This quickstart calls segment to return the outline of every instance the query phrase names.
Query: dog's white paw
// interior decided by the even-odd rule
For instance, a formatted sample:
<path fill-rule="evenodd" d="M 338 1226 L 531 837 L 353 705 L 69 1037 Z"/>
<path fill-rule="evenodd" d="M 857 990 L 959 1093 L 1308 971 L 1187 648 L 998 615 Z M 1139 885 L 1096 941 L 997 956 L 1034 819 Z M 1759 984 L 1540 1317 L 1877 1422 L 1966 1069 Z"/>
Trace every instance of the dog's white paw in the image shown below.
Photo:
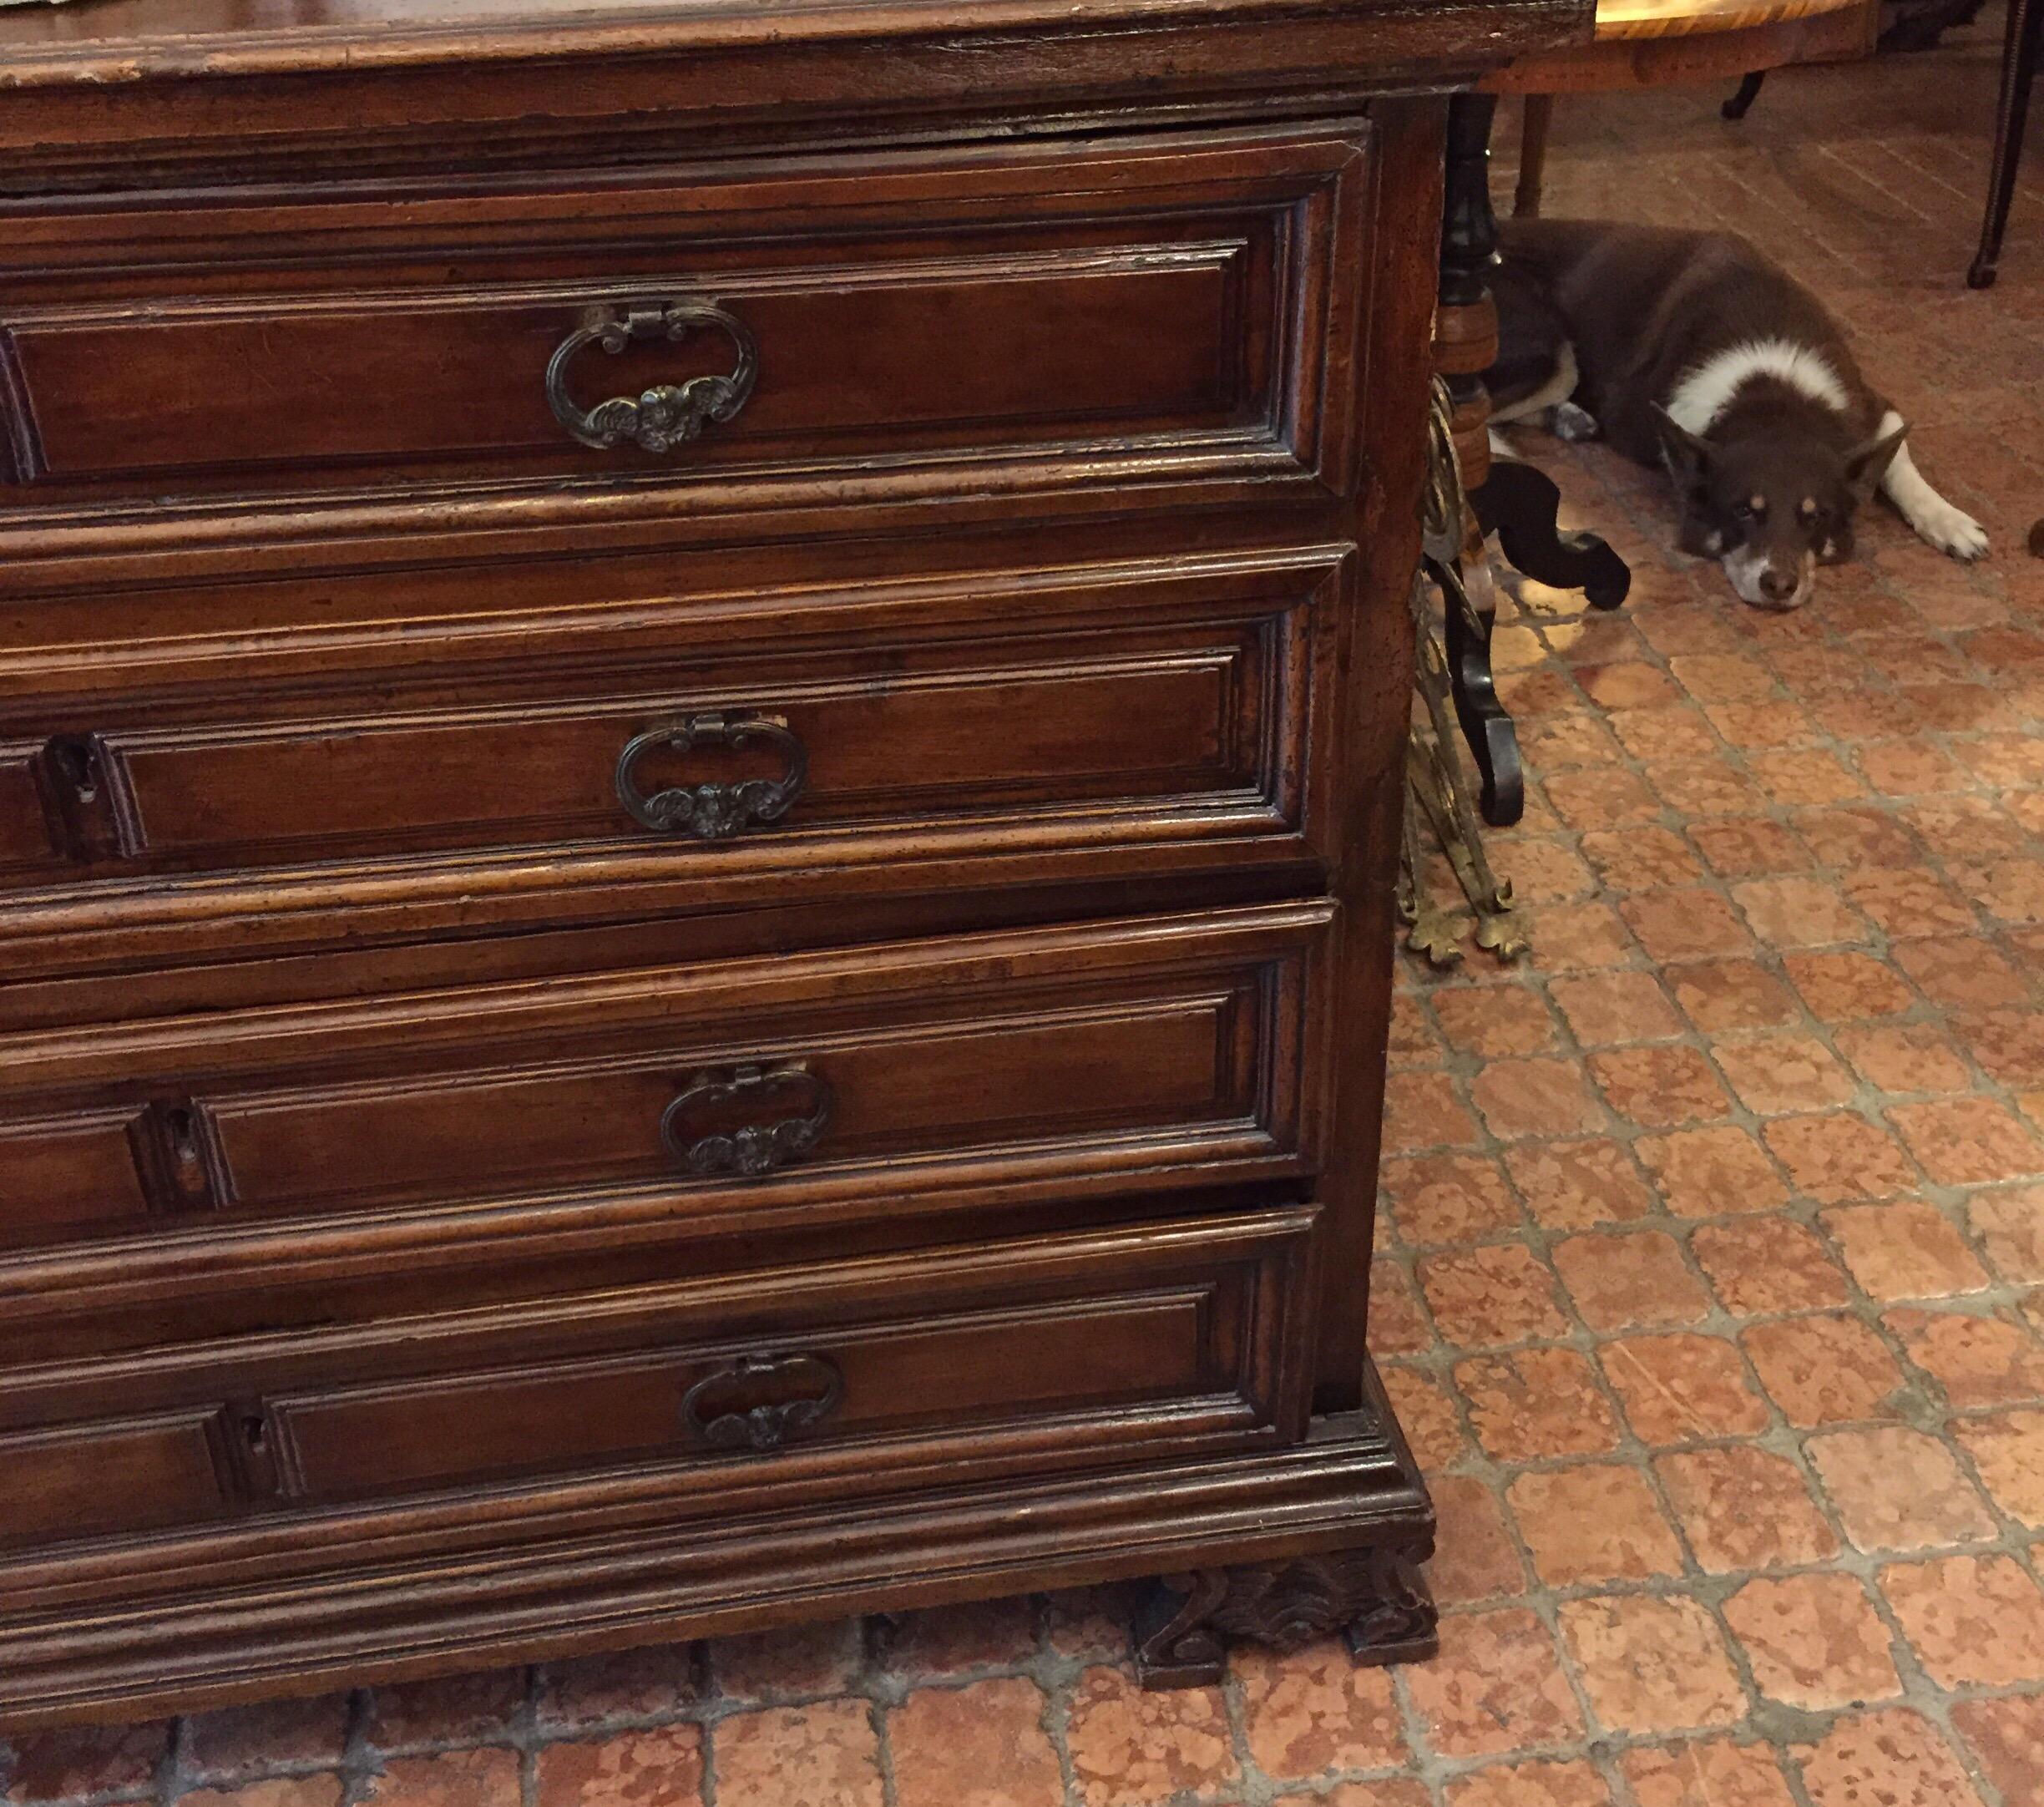
<path fill-rule="evenodd" d="M 1597 420 L 1585 410 L 1571 402 L 1563 402 L 1556 406 L 1553 413 L 1552 429 L 1556 436 L 1568 443 L 1577 443 L 1595 438 L 1600 430 Z"/>
<path fill-rule="evenodd" d="M 1958 508 L 1940 499 L 1936 506 L 1925 509 L 1911 518 L 1910 524 L 1925 542 L 1955 558 L 1968 562 L 1986 556 L 1990 544 L 1987 532 L 1978 522 Z"/>

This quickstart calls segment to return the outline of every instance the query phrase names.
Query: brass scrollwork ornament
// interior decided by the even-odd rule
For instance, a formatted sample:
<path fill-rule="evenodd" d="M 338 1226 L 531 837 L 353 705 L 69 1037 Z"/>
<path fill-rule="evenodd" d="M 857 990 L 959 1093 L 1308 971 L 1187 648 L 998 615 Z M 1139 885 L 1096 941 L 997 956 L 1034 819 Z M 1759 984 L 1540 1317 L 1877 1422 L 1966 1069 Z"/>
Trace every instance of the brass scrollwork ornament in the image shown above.
<path fill-rule="evenodd" d="M 750 331 L 736 316 L 712 302 L 676 299 L 655 306 L 591 310 L 552 355 L 545 373 L 545 393 L 555 418 L 579 443 L 602 450 L 630 445 L 660 455 L 699 437 L 706 424 L 728 423 L 745 406 L 757 374 L 757 351 Z M 683 341 L 701 328 L 712 328 L 728 337 L 737 352 L 736 366 L 728 375 L 701 375 L 679 383 L 650 387 L 636 397 L 612 397 L 584 412 L 573 398 L 567 387 L 568 368 L 580 351 L 592 344 L 615 356 L 633 342 Z"/>
<path fill-rule="evenodd" d="M 1490 583 L 1487 564 L 1463 569 L 1466 505 L 1452 438 L 1452 402 L 1444 382 L 1435 377 L 1430 412 L 1428 478 L 1424 503 L 1422 560 L 1411 593 L 1416 636 L 1415 686 L 1426 711 L 1428 730 L 1415 730 L 1407 743 L 1408 798 L 1398 891 L 1399 913 L 1409 928 L 1408 944 L 1435 966 L 1453 964 L 1461 957 L 1453 924 L 1425 894 L 1416 820 L 1423 815 L 1433 830 L 1477 919 L 1475 941 L 1505 963 L 1526 953 L 1526 939 L 1510 917 L 1514 903 L 1510 881 L 1500 881 L 1490 865 L 1479 819 L 1454 751 L 1458 739 L 1448 655 L 1429 592 L 1439 591 L 1444 609 L 1473 615 L 1479 606 L 1473 594 Z"/>

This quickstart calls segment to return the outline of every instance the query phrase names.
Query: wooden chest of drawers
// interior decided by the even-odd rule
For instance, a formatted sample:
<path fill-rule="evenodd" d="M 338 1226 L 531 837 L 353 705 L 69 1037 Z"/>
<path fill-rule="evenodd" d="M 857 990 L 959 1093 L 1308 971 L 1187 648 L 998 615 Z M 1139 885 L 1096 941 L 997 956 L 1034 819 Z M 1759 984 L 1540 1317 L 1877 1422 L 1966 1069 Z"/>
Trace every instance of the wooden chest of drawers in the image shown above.
<path fill-rule="evenodd" d="M 1576 0 L 1429 9 L 1368 0 L 777 6 L 735 0 L 580 12 L 558 0 L 438 9 L 433 0 L 112 0 L 0 24 L 0 1723 L 88 1718 L 1116 1577 L 1162 1576 L 1137 1638 L 1152 1680 L 1213 1673 L 1227 1632 L 1298 1638 L 1341 1624 L 1377 1660 L 1429 1648 L 1429 1507 L 1364 1353 L 1445 87 L 1582 27 Z"/>

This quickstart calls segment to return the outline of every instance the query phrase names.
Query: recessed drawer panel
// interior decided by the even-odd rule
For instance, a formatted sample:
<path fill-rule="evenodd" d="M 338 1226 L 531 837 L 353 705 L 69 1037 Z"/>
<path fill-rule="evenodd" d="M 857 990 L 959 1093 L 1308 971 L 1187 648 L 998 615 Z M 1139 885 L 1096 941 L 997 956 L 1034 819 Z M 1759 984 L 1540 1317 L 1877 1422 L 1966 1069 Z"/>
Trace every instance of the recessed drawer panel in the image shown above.
<path fill-rule="evenodd" d="M 0 1310 L 28 1308 L 38 1287 L 77 1307 L 98 1287 L 235 1288 L 288 1219 L 298 1278 L 329 1259 L 361 1264 L 386 1238 L 402 1238 L 407 1263 L 453 1258 L 484 1240 L 493 1258 L 515 1257 L 520 1233 L 594 1239 L 795 1221 L 865 1220 L 969 1202 L 974 1193 L 1052 1200 L 1147 1187 L 1298 1177 L 1318 1162 L 1327 1082 L 1321 974 L 1334 906 L 1318 902 L 647 970 L 421 996 L 25 1038 L 0 1052 Z"/>
<path fill-rule="evenodd" d="M 11 1238 L 141 1216 L 149 1206 L 144 1169 L 150 1164 L 136 1140 L 155 1125 L 153 1114 L 116 1108 L 114 1111 L 76 1111 L 47 1119 L 0 1122 L 0 1223 Z"/>
<path fill-rule="evenodd" d="M 548 1477 L 575 1481 L 583 1506 L 605 1485 L 662 1491 L 698 1511 L 732 1490 L 797 1486 L 830 1472 L 833 1488 L 885 1492 L 889 1471 L 1067 1466 L 1162 1445 L 1213 1446 L 1297 1433 L 1310 1385 L 1304 1354 L 1313 1207 L 741 1273 L 676 1285 L 525 1301 L 514 1306 L 193 1346 L 124 1362 L 114 1381 L 78 1368 L 10 1374 L 3 1421 L 18 1422 L 115 1388 L 143 1416 L 0 1430 L 11 1485 L 0 1497 L 0 1542 L 22 1546 L 316 1506 L 333 1508 L 517 1482 L 522 1513 L 544 1513 Z M 849 1470 L 833 1455 L 838 1445 L 859 1452 Z"/>
<path fill-rule="evenodd" d="M 296 858 L 392 857 L 427 847 L 513 848 L 581 843 L 705 846 L 883 820 L 893 825 L 1084 804 L 1252 800 L 1259 777 L 1242 712 L 1264 701 L 1254 637 L 1229 645 L 1197 631 L 1155 636 L 1150 651 L 1077 653 L 1054 667 L 1049 646 L 990 648 L 988 664 L 896 680 L 814 677 L 807 683 L 756 680 L 731 703 L 721 691 L 648 690 L 643 675 L 602 694 L 492 709 L 433 708 L 260 725 L 106 732 L 29 756 L 53 766 L 49 784 L 69 792 L 51 838 L 78 864 L 212 870 Z"/>
<path fill-rule="evenodd" d="M 59 1541 L 108 1532 L 146 1531 L 207 1521 L 225 1516 L 236 1499 L 218 1410 L 201 1411 L 0 1436 L 0 1545 L 24 1545 Z"/>
<path fill-rule="evenodd" d="M 719 168 L 569 190 L 417 192 L 376 202 L 205 207 L 202 223 L 169 207 L 118 230 L 118 266 L 0 278 L 0 452 L 13 499 L 323 492 L 401 506 L 422 481 L 503 492 L 545 485 L 688 484 L 710 508 L 746 481 L 883 493 L 985 494 L 990 469 L 1004 487 L 1093 484 L 1104 475 L 1290 475 L 1346 491 L 1353 402 L 1342 383 L 1358 326 L 1337 276 L 1359 249 L 1367 181 L 1360 126 L 1291 134 L 1133 144 L 1106 155 L 1088 144 L 836 159 L 829 170 Z M 91 259 L 100 225 L 69 210 L 58 249 L 74 266 Z M 216 271 L 194 271 L 189 236 L 204 230 Z"/>
<path fill-rule="evenodd" d="M 802 1443 L 1091 1405 L 1126 1405 L 1199 1394 L 1207 1378 L 1212 1288 L 1199 1286 L 1003 1312 L 937 1314 L 933 1322 L 851 1329 L 735 1355 L 669 1349 L 616 1359 L 561 1363 L 536 1374 L 524 1365 L 444 1380 L 317 1391 L 274 1402 L 286 1455 L 286 1491 L 311 1500 L 339 1500 L 553 1466 L 570 1466 L 690 1447 L 765 1451 Z"/>
<path fill-rule="evenodd" d="M 0 746 L 0 874 L 11 869 L 53 869 L 54 850 L 32 775 L 30 762 L 38 749 L 28 746 L 9 747 Z"/>

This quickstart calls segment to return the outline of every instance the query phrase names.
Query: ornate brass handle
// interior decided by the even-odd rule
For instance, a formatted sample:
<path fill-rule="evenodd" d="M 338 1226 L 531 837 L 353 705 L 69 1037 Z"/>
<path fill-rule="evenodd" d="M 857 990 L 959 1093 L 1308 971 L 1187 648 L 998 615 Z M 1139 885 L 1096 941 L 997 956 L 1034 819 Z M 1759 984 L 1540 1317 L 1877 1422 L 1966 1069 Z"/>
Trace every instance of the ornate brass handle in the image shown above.
<path fill-rule="evenodd" d="M 686 833 L 701 839 L 726 839 L 751 824 L 772 823 L 782 816 L 801 794 L 807 772 L 806 749 L 781 717 L 761 716 L 729 717 L 721 712 L 696 716 L 638 734 L 623 747 L 615 772 L 615 788 L 621 804 L 637 823 L 658 832 Z M 682 754 L 700 745 L 740 748 L 762 742 L 780 750 L 787 768 L 778 779 L 752 778 L 730 784 L 711 783 L 665 788 L 648 797 L 638 788 L 632 770 L 641 757 L 657 747 Z"/>
<path fill-rule="evenodd" d="M 695 1076 L 663 1113 L 660 1131 L 666 1148 L 688 1174 L 701 1177 L 731 1174 L 751 1177 L 765 1174 L 812 1151 L 830 1120 L 834 1098 L 827 1083 L 800 1061 L 771 1068 L 746 1064 L 724 1072 L 706 1071 Z M 691 1114 L 704 1108 L 779 1092 L 792 1093 L 797 1111 L 773 1121 L 687 1138 L 685 1126 Z"/>
<path fill-rule="evenodd" d="M 732 1366 L 696 1382 L 684 1395 L 681 1415 L 698 1440 L 711 1447 L 771 1450 L 814 1427 L 836 1408 L 843 1395 L 843 1374 L 834 1362 L 813 1354 L 740 1357 Z M 750 1403 L 765 1390 L 795 1395 Z"/>
<path fill-rule="evenodd" d="M 657 306 L 627 308 L 620 313 L 598 307 L 584 314 L 580 326 L 555 349 L 544 373 L 546 397 L 556 418 L 580 443 L 607 450 L 630 443 L 650 453 L 664 453 L 698 436 L 706 423 L 728 422 L 741 410 L 751 392 L 757 371 L 756 347 L 749 330 L 728 311 L 706 301 L 674 300 Z M 577 353 L 592 342 L 614 356 L 634 341 L 680 341 L 705 325 L 718 328 L 731 338 L 738 352 L 737 367 L 728 375 L 699 376 L 678 385 L 656 385 L 635 397 L 613 397 L 584 413 L 567 391 L 567 369 Z"/>

